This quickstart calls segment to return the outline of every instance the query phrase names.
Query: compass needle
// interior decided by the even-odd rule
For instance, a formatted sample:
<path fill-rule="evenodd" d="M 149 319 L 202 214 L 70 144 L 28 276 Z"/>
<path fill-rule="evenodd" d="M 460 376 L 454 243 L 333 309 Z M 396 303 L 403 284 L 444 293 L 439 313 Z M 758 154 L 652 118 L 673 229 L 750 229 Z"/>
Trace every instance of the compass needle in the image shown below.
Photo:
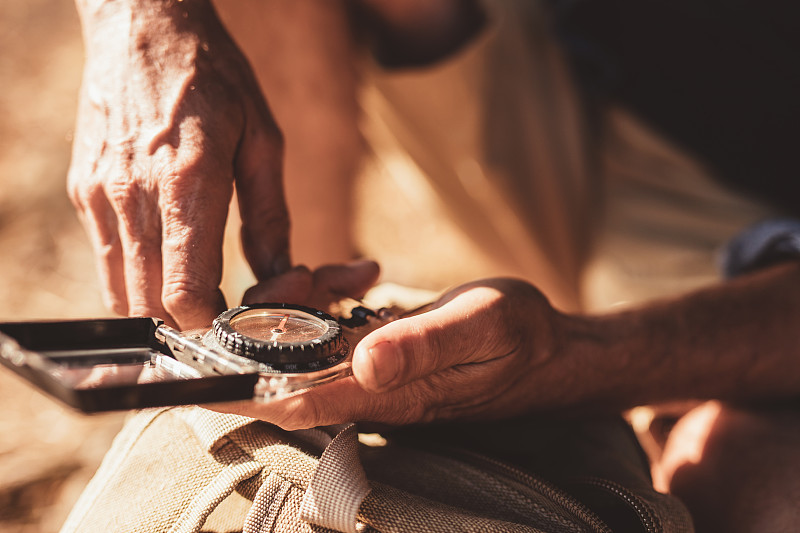
<path fill-rule="evenodd" d="M 280 331 L 281 333 L 283 332 L 290 315 L 286 314 L 281 321 L 279 325 L 276 329 Z"/>

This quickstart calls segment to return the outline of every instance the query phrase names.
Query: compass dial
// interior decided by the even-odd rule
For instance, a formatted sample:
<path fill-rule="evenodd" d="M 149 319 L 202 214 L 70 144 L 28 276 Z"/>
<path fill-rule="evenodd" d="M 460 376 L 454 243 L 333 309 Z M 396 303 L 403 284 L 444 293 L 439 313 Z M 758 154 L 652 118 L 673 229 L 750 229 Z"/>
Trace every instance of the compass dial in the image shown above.
<path fill-rule="evenodd" d="M 346 357 L 348 350 L 347 342 L 344 338 L 341 325 L 331 316 L 319 310 L 299 305 L 277 303 L 237 307 L 221 314 L 213 323 L 215 338 L 227 351 L 267 364 L 280 372 L 306 372 L 318 370 L 336 364 Z"/>

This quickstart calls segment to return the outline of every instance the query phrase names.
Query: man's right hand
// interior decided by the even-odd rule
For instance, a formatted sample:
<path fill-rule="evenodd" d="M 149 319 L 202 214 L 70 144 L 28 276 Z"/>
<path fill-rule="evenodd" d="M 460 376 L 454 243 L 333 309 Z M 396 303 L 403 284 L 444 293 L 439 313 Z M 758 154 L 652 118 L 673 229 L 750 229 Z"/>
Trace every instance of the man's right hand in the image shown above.
<path fill-rule="evenodd" d="M 213 409 L 261 419 L 289 430 L 357 421 L 402 425 L 453 419 L 494 419 L 574 405 L 593 389 L 594 381 L 580 379 L 591 376 L 596 363 L 564 349 L 563 329 L 569 327 L 571 319 L 553 309 L 542 293 L 523 281 L 498 278 L 465 284 L 447 293 L 423 312 L 388 323 L 366 335 L 355 347 L 352 362 L 353 376 L 315 388 L 301 394 L 271 402 L 244 401 L 213 405 Z M 366 263 L 340 267 L 325 267 L 314 273 L 313 287 L 324 294 L 325 285 L 335 286 L 335 293 L 348 295 L 364 291 L 368 282 L 374 281 L 376 268 Z M 283 276 L 280 285 L 264 287 L 258 298 L 265 301 L 275 300 L 270 293 L 295 285 L 302 272 Z"/>
<path fill-rule="evenodd" d="M 113 2 L 78 0 L 86 49 L 86 61 L 68 185 L 69 192 L 93 244 L 107 305 L 122 315 L 158 316 L 185 330 L 208 324 L 226 306 L 218 287 L 221 279 L 223 231 L 234 184 L 238 192 L 245 254 L 259 282 L 289 269 L 287 212 L 282 187 L 282 138 L 247 62 L 223 28 L 208 0 L 129 0 Z"/>

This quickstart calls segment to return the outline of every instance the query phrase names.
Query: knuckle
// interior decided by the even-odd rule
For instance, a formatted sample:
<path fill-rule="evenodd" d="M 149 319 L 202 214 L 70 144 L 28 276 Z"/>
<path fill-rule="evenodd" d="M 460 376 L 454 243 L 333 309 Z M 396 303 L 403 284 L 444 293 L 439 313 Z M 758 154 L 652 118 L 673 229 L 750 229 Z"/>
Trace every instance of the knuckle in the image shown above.
<path fill-rule="evenodd" d="M 105 189 L 108 199 L 112 205 L 122 213 L 128 212 L 132 210 L 137 210 L 142 200 L 143 192 L 140 185 L 136 180 L 124 178 L 116 178 L 111 180 L 106 184 Z"/>
<path fill-rule="evenodd" d="M 105 196 L 102 185 L 93 180 L 69 180 L 67 186 L 67 194 L 72 203 L 78 208 L 84 210 L 93 210 L 96 206 L 98 197 Z"/>
<path fill-rule="evenodd" d="M 129 316 L 152 316 L 164 319 L 169 318 L 164 315 L 164 311 L 157 295 L 154 295 L 150 287 L 139 287 L 135 290 L 128 290 L 126 295 L 127 305 L 127 312 Z"/>
<path fill-rule="evenodd" d="M 399 425 L 434 422 L 439 416 L 437 406 L 441 392 L 430 386 L 428 381 L 418 381 L 398 391 L 400 398 L 384 407 L 384 412 L 377 415 L 376 419 Z"/>
<path fill-rule="evenodd" d="M 261 111 L 259 120 L 253 120 L 248 123 L 249 132 L 257 143 L 264 149 L 262 153 L 266 156 L 282 153 L 285 146 L 285 137 L 282 131 L 267 111 Z"/>
<path fill-rule="evenodd" d="M 407 354 L 406 363 L 412 366 L 405 370 L 412 375 L 417 376 L 425 375 L 434 370 L 448 366 L 448 350 L 452 350 L 454 344 L 450 342 L 451 329 L 438 321 L 416 322 L 407 335 L 403 339 L 401 346 L 402 353 Z"/>
<path fill-rule="evenodd" d="M 82 183 L 77 180 L 74 176 L 75 175 L 71 169 L 68 175 L 66 191 L 69 199 L 75 207 L 82 208 L 85 204 L 83 200 L 82 187 Z"/>
<path fill-rule="evenodd" d="M 126 305 L 120 302 L 116 301 L 107 306 L 112 312 L 120 316 L 128 316 L 128 309 Z"/>
<path fill-rule="evenodd" d="M 164 311 L 170 315 L 181 328 L 188 329 L 209 326 L 212 320 L 224 307 L 224 299 L 216 287 L 205 286 L 199 283 L 189 284 L 184 282 L 180 283 L 173 282 L 162 285 L 161 301 Z"/>
<path fill-rule="evenodd" d="M 119 220 L 121 230 L 124 230 L 133 236 L 138 234 L 137 228 L 141 218 L 140 214 L 141 204 L 139 198 L 134 194 L 126 190 L 116 189 L 108 196 L 108 201 Z"/>
<path fill-rule="evenodd" d="M 415 353 L 424 355 L 424 357 L 417 357 L 412 359 L 419 368 L 415 369 L 418 372 L 423 372 L 427 370 L 422 366 L 429 366 L 432 368 L 439 368 L 443 357 L 443 352 L 446 348 L 446 344 L 441 337 L 446 333 L 441 326 L 435 323 L 425 328 L 417 327 L 415 334 L 412 338 L 418 342 L 412 342 L 410 347 Z"/>
<path fill-rule="evenodd" d="M 162 298 L 162 302 L 166 310 L 171 313 L 178 312 L 187 312 L 202 307 L 207 304 L 208 299 L 203 296 L 203 290 L 199 287 L 185 284 L 164 285 Z"/>
<path fill-rule="evenodd" d="M 271 127 L 268 128 L 268 132 L 265 136 L 266 138 L 266 142 L 270 144 L 276 152 L 281 153 L 284 151 L 285 145 L 285 137 L 282 131 L 274 122 L 270 121 Z"/>
<path fill-rule="evenodd" d="M 211 219 L 218 219 L 226 215 L 233 189 L 233 178 L 230 173 L 215 170 L 213 164 L 202 164 L 196 168 L 185 167 L 175 172 L 163 175 L 159 180 L 158 189 L 158 207 L 164 217 L 165 221 L 173 221 L 180 225 L 200 225 Z"/>
<path fill-rule="evenodd" d="M 315 427 L 323 424 L 322 419 L 322 408 L 320 402 L 315 398 L 311 396 L 304 396 L 285 417 L 275 423 L 283 429 L 289 431 L 293 431 Z"/>
<path fill-rule="evenodd" d="M 116 258 L 119 253 L 119 242 L 103 234 L 99 234 L 94 249 L 96 258 L 104 264 L 108 264 Z"/>
<path fill-rule="evenodd" d="M 83 198 L 84 204 L 90 211 L 99 211 L 105 207 L 107 207 L 108 200 L 105 192 L 101 184 L 96 182 L 87 185 L 83 190 Z"/>
<path fill-rule="evenodd" d="M 487 334 L 484 338 L 491 343 L 488 349 L 498 355 L 508 353 L 519 343 L 522 327 L 521 316 L 532 318 L 527 309 L 519 306 L 525 301 L 525 297 L 521 292 L 517 291 L 510 293 L 502 290 L 495 291 L 487 302 L 485 313 L 485 323 L 484 330 Z"/>
<path fill-rule="evenodd" d="M 260 208 L 242 219 L 241 232 L 241 240 L 246 253 L 260 249 L 268 243 L 284 248 L 288 248 L 288 237 L 291 227 L 288 212 L 284 206 L 269 208 Z M 264 237 L 266 231 L 269 235 Z"/>
<path fill-rule="evenodd" d="M 134 301 L 129 304 L 127 312 L 128 316 L 133 317 L 153 317 L 153 316 L 164 319 L 166 317 L 160 316 L 159 306 L 153 305 L 143 301 Z"/>
<path fill-rule="evenodd" d="M 129 234 L 136 240 L 147 241 L 143 244 L 150 244 L 160 242 L 161 228 L 161 220 L 158 208 L 149 188 L 138 180 L 130 180 L 118 179 L 108 182 L 103 189 L 107 198 L 103 200 L 109 204 L 119 220 L 120 230 Z"/>
<path fill-rule="evenodd" d="M 289 214 L 286 205 L 282 202 L 262 202 L 254 201 L 249 209 L 250 215 L 247 219 L 242 221 L 243 227 L 243 232 L 253 232 L 248 230 L 260 230 L 264 227 L 269 227 L 273 231 L 289 231 Z"/>
<path fill-rule="evenodd" d="M 515 354 L 523 350 L 530 356 L 530 350 L 538 350 L 551 342 L 553 335 L 553 327 L 551 309 L 546 297 L 535 287 L 527 283 L 514 280 L 499 280 L 498 297 L 492 304 L 494 311 L 491 329 L 494 333 L 491 337 L 490 349 L 499 355 Z"/>
<path fill-rule="evenodd" d="M 128 314 L 128 308 L 126 300 L 122 298 L 115 294 L 107 292 L 103 294 L 103 298 L 105 306 L 117 315 L 124 316 Z"/>

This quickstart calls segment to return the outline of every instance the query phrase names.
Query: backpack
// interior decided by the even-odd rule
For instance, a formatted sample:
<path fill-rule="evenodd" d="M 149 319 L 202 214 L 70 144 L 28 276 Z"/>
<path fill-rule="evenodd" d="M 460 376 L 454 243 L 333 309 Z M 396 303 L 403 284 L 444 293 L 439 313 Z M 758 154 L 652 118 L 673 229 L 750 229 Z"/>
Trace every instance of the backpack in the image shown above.
<path fill-rule="evenodd" d="M 629 426 L 619 416 L 563 419 L 528 417 L 492 422 L 462 422 L 404 428 L 377 434 L 359 434 L 356 424 L 287 432 L 261 421 L 209 411 L 199 407 L 174 407 L 141 411 L 129 419 L 62 528 L 62 533 L 105 531 L 130 533 L 265 532 L 531 532 L 553 533 L 570 532 L 681 533 L 693 531 L 688 512 L 675 497 L 655 492 L 650 481 L 647 461 Z"/>

